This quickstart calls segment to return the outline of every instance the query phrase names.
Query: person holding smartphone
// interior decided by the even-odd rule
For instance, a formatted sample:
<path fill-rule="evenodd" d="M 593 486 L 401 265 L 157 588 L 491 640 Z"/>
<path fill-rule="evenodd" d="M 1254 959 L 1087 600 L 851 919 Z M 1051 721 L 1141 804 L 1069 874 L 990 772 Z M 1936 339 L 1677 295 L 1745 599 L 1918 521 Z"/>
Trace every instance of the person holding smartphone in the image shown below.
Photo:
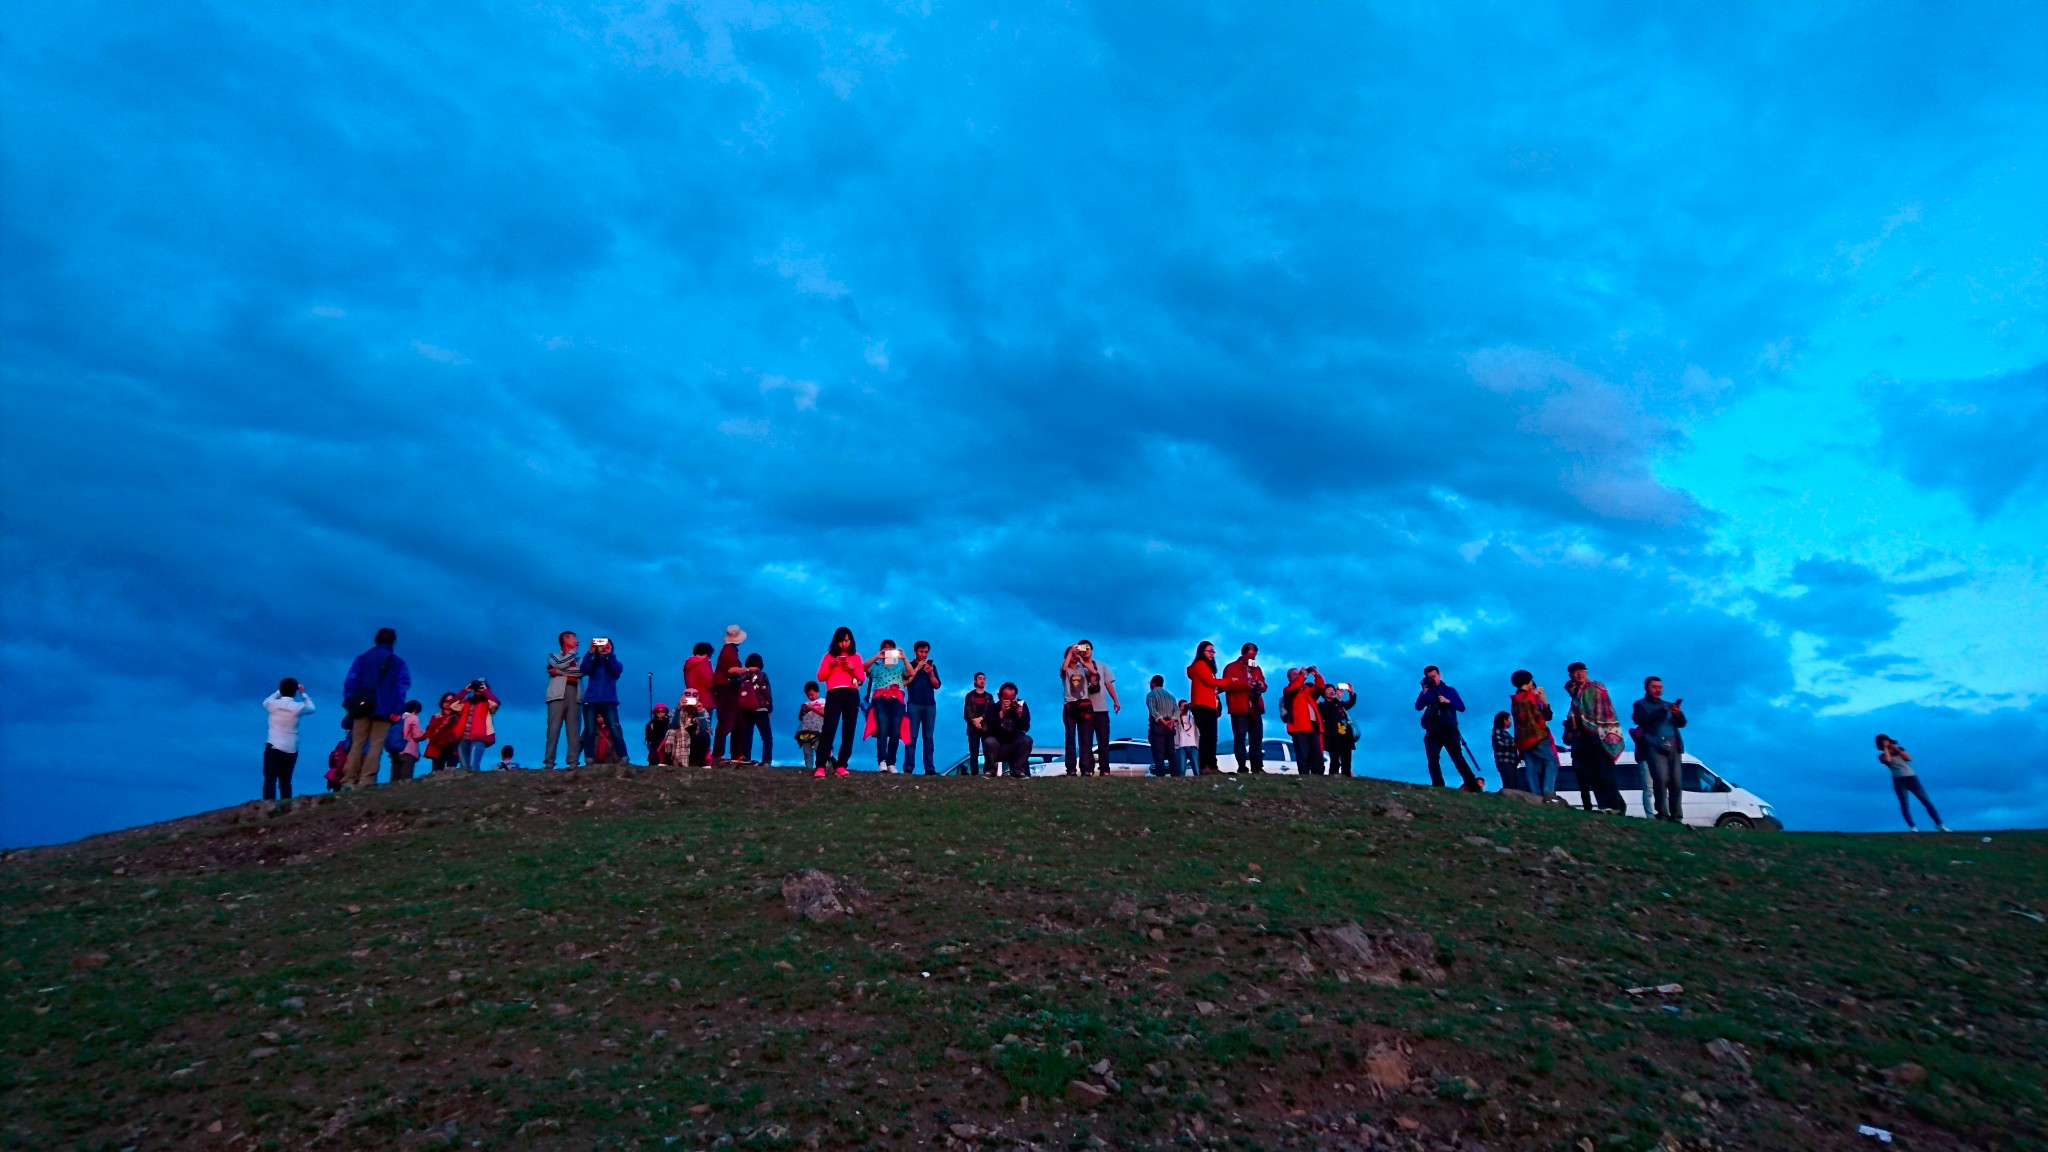
<path fill-rule="evenodd" d="M 847 763 L 851 755 L 861 711 L 861 687 L 866 681 L 866 664 L 858 652 L 855 636 L 850 627 L 840 626 L 835 630 L 815 676 L 825 689 L 824 723 L 818 744 L 819 765 L 821 769 L 829 762 L 840 777 L 848 774 Z M 833 743 L 835 734 L 839 737 L 835 756 Z"/>
<path fill-rule="evenodd" d="M 593 638 L 590 650 L 580 666 L 583 686 L 583 709 L 590 762 L 599 762 L 600 734 L 605 744 L 604 754 L 612 762 L 630 765 L 630 754 L 620 722 L 617 685 L 623 669 L 608 638 Z"/>
<path fill-rule="evenodd" d="M 892 639 L 884 639 L 874 659 L 867 664 L 866 693 L 870 721 L 877 743 L 877 770 L 886 773 L 897 773 L 897 757 L 902 741 L 905 691 L 908 675 L 908 660 Z"/>
<path fill-rule="evenodd" d="M 931 657 L 931 646 L 928 641 L 918 640 L 913 643 L 912 657 L 907 670 L 907 694 L 906 713 L 909 721 L 908 740 L 904 753 L 906 773 L 914 774 L 918 760 L 918 747 L 921 738 L 927 775 L 938 774 L 935 756 L 936 693 L 942 682 Z"/>
<path fill-rule="evenodd" d="M 1653 819 L 1682 824 L 1681 739 L 1678 730 L 1686 725 L 1681 699 L 1668 702 L 1663 700 L 1664 684 L 1660 677 L 1650 676 L 1644 680 L 1645 695 L 1632 706 L 1632 721 L 1635 726 L 1636 759 L 1647 786 Z"/>
<path fill-rule="evenodd" d="M 453 704 L 458 717 L 456 732 L 461 766 L 470 771 L 480 770 L 484 752 L 496 742 L 494 717 L 501 704 L 483 677 L 473 679 Z"/>
<path fill-rule="evenodd" d="M 1880 733 L 1876 738 L 1879 760 L 1891 771 L 1894 790 L 1909 831 L 1918 832 L 1908 801 L 1909 796 L 1917 796 L 1940 832 L 1950 832 L 1927 795 L 1913 766 L 1912 757 L 1901 745 L 1887 735 Z"/>
<path fill-rule="evenodd" d="M 1264 694 L 1268 685 L 1258 661 L 1259 649 L 1257 644 L 1248 642 L 1242 645 L 1239 658 L 1223 668 L 1223 677 L 1238 773 L 1264 774 L 1263 729 Z"/>

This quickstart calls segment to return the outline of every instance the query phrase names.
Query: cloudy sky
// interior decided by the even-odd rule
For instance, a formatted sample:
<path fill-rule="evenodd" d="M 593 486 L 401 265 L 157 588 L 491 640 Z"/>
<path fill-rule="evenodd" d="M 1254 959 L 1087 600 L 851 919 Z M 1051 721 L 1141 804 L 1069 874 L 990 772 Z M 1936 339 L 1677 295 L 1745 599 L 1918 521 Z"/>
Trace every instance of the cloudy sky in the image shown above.
<path fill-rule="evenodd" d="M 348 660 L 391 624 L 423 698 L 482 673 L 506 694 L 506 735 L 537 762 L 542 660 L 557 629 L 615 636 L 640 711 L 648 672 L 672 700 L 689 643 L 743 622 L 789 701 L 838 622 L 874 641 L 930 638 L 954 689 L 979 668 L 1049 702 L 1062 642 L 1091 637 L 1134 701 L 1151 671 L 1176 685 L 1197 639 L 1262 642 L 1270 665 L 1313 661 L 1361 686 L 1369 772 L 1424 780 L 1412 695 L 1420 666 L 1435 662 L 1489 716 L 1518 666 L 1553 684 L 1580 658 L 1626 703 L 1649 672 L 1689 702 L 1691 749 L 1808 829 L 1899 827 L 1873 731 L 1903 739 L 1952 825 L 2048 824 L 2048 514 L 2048 11 L 2033 5 L 879 4 L 261 5 L 170 2 L 12 6 L 0 18 L 1 721 L 0 844 L 55 841 L 255 796 L 267 691 L 294 673 L 316 696 L 301 784 L 316 787 Z"/>

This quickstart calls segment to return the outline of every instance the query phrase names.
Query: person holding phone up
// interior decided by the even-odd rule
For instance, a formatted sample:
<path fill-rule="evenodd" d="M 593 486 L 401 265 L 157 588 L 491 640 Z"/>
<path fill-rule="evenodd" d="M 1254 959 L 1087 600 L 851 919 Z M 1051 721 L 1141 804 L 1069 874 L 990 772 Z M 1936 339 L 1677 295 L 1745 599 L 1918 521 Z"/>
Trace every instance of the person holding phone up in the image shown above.
<path fill-rule="evenodd" d="M 1678 730 L 1687 724 L 1680 699 L 1667 702 L 1663 700 L 1664 685 L 1660 677 L 1650 676 L 1644 680 L 1645 695 L 1632 706 L 1632 720 L 1635 727 L 1637 761 L 1647 779 L 1648 790 L 1653 798 L 1653 819 L 1683 824 L 1681 775 L 1682 743 Z"/>

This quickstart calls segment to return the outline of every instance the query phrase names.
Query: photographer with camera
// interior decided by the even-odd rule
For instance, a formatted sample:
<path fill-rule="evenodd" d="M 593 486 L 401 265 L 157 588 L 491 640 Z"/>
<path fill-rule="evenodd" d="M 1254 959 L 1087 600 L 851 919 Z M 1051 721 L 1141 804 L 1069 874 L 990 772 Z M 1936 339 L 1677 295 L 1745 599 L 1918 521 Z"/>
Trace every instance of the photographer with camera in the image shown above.
<path fill-rule="evenodd" d="M 461 768 L 472 771 L 480 770 L 485 750 L 496 743 L 494 717 L 501 704 L 483 677 L 477 677 L 459 694 L 452 708 L 457 714 L 456 733 Z"/>
<path fill-rule="evenodd" d="M 580 666 L 583 684 L 583 705 L 587 759 L 594 764 L 600 761 L 599 748 L 602 742 L 604 758 L 623 764 L 631 763 L 620 720 L 617 684 L 623 669 L 608 638 L 598 637 L 593 639 L 590 650 Z"/>
<path fill-rule="evenodd" d="M 1683 748 L 1679 731 L 1687 722 L 1682 709 L 1682 699 L 1665 702 L 1663 698 L 1664 685 L 1660 677 L 1652 676 L 1644 680 L 1645 695 L 1632 706 L 1632 718 L 1635 728 L 1637 764 L 1645 783 L 1646 803 L 1653 801 L 1653 819 L 1682 824 L 1682 786 L 1680 772 Z"/>
<path fill-rule="evenodd" d="M 1548 725 L 1554 715 L 1544 690 L 1534 682 L 1533 674 L 1526 670 L 1515 670 L 1510 679 L 1515 691 L 1510 700 L 1510 713 L 1514 744 L 1523 759 L 1529 789 L 1547 802 L 1558 802 L 1555 788 L 1561 764 Z"/>
<path fill-rule="evenodd" d="M 1349 710 L 1356 705 L 1358 697 L 1350 683 L 1341 683 L 1325 686 L 1319 706 L 1323 722 L 1323 739 L 1329 759 L 1329 773 L 1334 776 L 1354 776 L 1353 752 L 1358 742 L 1356 729 Z"/>
<path fill-rule="evenodd" d="M 1264 693 L 1267 689 L 1267 682 L 1257 660 L 1259 649 L 1257 644 L 1248 642 L 1242 645 L 1239 658 L 1224 667 L 1222 677 L 1232 727 L 1233 747 L 1238 773 L 1264 774 L 1263 733 Z"/>
<path fill-rule="evenodd" d="M 1324 729 L 1319 703 L 1327 686 L 1317 667 L 1289 669 L 1281 700 L 1281 715 L 1292 742 L 1299 774 L 1323 776 L 1325 770 L 1323 743 Z"/>
<path fill-rule="evenodd" d="M 989 775 L 1028 779 L 1033 742 L 1030 733 L 1030 711 L 1028 705 L 1018 697 L 1018 686 L 1012 682 L 1005 682 L 1000 687 L 984 719 L 983 740 L 989 764 Z"/>
<path fill-rule="evenodd" d="M 1462 779 L 1461 791 L 1483 791 L 1483 786 L 1466 760 L 1457 715 L 1465 710 L 1465 705 L 1456 689 L 1444 682 L 1438 667 L 1431 665 L 1424 669 L 1420 692 L 1415 702 L 1415 708 L 1422 713 L 1421 725 L 1425 733 L 1425 747 L 1433 786 L 1442 787 L 1445 783 L 1441 768 L 1441 754 L 1447 750 Z"/>
<path fill-rule="evenodd" d="M 1108 746 L 1112 711 L 1121 711 L 1112 672 L 1093 658 L 1092 641 L 1082 639 L 1070 647 L 1063 658 L 1062 677 L 1066 692 L 1068 774 L 1109 776 Z"/>
<path fill-rule="evenodd" d="M 1876 741 L 1879 761 L 1890 770 L 1896 797 L 1910 832 L 1918 832 L 1908 801 L 1908 796 L 1917 796 L 1940 833 L 1951 832 L 1943 823 L 1922 785 L 1912 763 L 1912 756 L 1896 741 L 1884 734 L 1877 734 Z"/>

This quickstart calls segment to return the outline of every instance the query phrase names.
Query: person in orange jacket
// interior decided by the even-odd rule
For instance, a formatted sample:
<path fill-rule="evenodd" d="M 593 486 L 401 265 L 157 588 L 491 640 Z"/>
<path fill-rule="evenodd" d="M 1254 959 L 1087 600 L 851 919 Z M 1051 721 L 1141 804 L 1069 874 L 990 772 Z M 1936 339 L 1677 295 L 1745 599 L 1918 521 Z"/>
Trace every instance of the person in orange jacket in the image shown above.
<path fill-rule="evenodd" d="M 1187 672 L 1190 682 L 1189 706 L 1198 732 L 1198 771 L 1202 774 L 1215 774 L 1220 771 L 1217 761 L 1217 729 L 1223 694 L 1230 690 L 1233 682 L 1218 674 L 1214 643 L 1205 640 L 1198 645 Z"/>
<path fill-rule="evenodd" d="M 1264 694 L 1268 686 L 1257 659 L 1259 651 L 1257 644 L 1248 642 L 1241 646 L 1240 657 L 1224 668 L 1223 676 L 1228 686 L 1226 693 L 1232 728 L 1234 750 L 1239 772 L 1263 773 L 1263 722 Z"/>
<path fill-rule="evenodd" d="M 1304 775 L 1324 775 L 1323 723 L 1319 703 L 1327 685 L 1316 666 L 1288 669 L 1286 686 L 1283 691 L 1281 709 L 1284 722 L 1293 744 L 1298 772 Z"/>

